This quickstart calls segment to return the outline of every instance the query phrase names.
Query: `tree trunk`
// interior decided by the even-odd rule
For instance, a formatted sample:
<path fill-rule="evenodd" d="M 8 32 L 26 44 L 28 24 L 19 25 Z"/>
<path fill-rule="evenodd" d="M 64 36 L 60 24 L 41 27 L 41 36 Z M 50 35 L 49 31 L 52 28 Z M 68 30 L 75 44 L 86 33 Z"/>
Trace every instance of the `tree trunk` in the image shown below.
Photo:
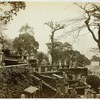
<path fill-rule="evenodd" d="M 51 63 L 53 67 L 54 61 L 54 32 L 52 32 L 51 41 L 52 46 L 51 49 Z"/>
<path fill-rule="evenodd" d="M 97 44 L 98 42 L 99 54 L 99 66 L 100 64 L 100 27 L 99 25 L 98 34 L 98 41 Z"/>
<path fill-rule="evenodd" d="M 100 64 L 100 42 L 98 42 L 99 54 L 99 66 Z"/>

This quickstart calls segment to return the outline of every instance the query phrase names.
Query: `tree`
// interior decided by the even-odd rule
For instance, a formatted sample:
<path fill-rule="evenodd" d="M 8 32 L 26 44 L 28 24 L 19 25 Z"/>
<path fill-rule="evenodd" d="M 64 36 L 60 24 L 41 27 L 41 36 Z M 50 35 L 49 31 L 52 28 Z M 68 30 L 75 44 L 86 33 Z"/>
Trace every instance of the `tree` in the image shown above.
<path fill-rule="evenodd" d="M 70 24 L 70 25 L 74 24 L 73 25 L 77 27 L 75 27 L 70 31 L 66 33 L 77 32 L 76 38 L 78 35 L 79 37 L 79 33 L 86 28 L 87 28 L 88 31 L 92 36 L 95 42 L 97 43 L 99 50 L 100 52 L 100 4 L 98 3 L 73 3 L 80 8 L 84 13 L 84 16 L 79 17 L 81 18 L 72 19 L 70 20 L 72 24 Z"/>
<path fill-rule="evenodd" d="M 59 60 L 63 66 L 65 62 L 69 65 L 70 65 L 70 61 L 72 61 L 72 64 L 75 60 L 77 62 L 77 66 L 82 67 L 86 66 L 84 65 L 89 65 L 91 63 L 90 60 L 80 53 L 79 51 L 71 49 L 73 48 L 72 45 L 66 42 L 63 43 L 59 41 L 55 41 L 54 44 L 54 59 L 53 57 L 54 63 L 55 65 L 59 65 Z M 47 46 L 49 50 L 50 51 L 48 51 L 50 55 L 51 53 L 51 47 L 52 47 L 51 43 L 47 43 Z"/>
<path fill-rule="evenodd" d="M 53 50 L 54 53 L 53 58 L 53 64 L 58 65 L 59 65 L 59 61 L 62 61 L 60 62 L 64 63 L 64 60 L 69 57 L 69 52 L 67 51 L 72 49 L 72 45 L 66 42 L 63 43 L 59 41 L 54 41 L 53 47 L 54 45 Z M 51 43 L 47 43 L 47 46 L 49 51 L 48 51 L 51 56 L 52 50 L 52 44 Z"/>
<path fill-rule="evenodd" d="M 38 64 L 41 64 L 44 59 L 48 64 L 49 62 L 49 60 L 47 55 L 42 52 L 37 52 L 37 55 L 36 56 L 38 60 Z"/>
<path fill-rule="evenodd" d="M 2 24 L 7 24 L 10 20 L 14 19 L 13 18 L 12 19 L 13 15 L 17 15 L 17 14 L 21 8 L 22 9 L 24 10 L 26 6 L 25 2 L 20 2 L 22 1 L 16 2 L 12 2 L 8 1 L 6 2 L 0 2 L 0 13 L 1 11 L 0 15 L 1 13 L 0 18 L 0 24 L 2 21 Z M 3 8 L 7 7 L 6 10 Z"/>
<path fill-rule="evenodd" d="M 25 2 L 20 2 L 22 1 L 16 2 L 6 1 L 4 2 L 0 2 L 0 42 L 3 46 L 2 48 L 4 49 L 4 44 L 8 42 L 6 41 L 4 35 L 3 34 L 3 30 L 6 30 L 6 27 L 9 21 L 12 20 L 13 20 L 13 15 L 16 15 L 17 17 L 17 12 L 18 14 L 19 10 L 23 9 L 24 10 L 26 6 Z"/>
<path fill-rule="evenodd" d="M 52 43 L 51 52 L 52 64 L 53 66 L 54 62 L 53 63 L 54 56 L 54 38 L 55 32 L 59 30 L 64 29 L 65 24 L 64 26 L 64 24 L 62 25 L 58 23 L 55 23 L 51 21 L 46 23 L 45 24 L 51 28 L 51 45 Z"/>
<path fill-rule="evenodd" d="M 91 63 L 89 59 L 84 55 L 79 52 L 80 51 L 74 50 L 73 50 L 72 54 L 74 58 L 74 60 L 78 61 L 77 62 L 77 66 L 82 67 L 84 67 L 86 65 L 90 65 Z"/>
<path fill-rule="evenodd" d="M 90 51 L 95 54 L 93 55 L 91 61 L 98 61 L 100 66 L 100 59 L 99 55 L 100 53 L 98 48 L 92 48 Z"/>
<path fill-rule="evenodd" d="M 24 34 L 20 34 L 19 37 L 17 37 L 14 39 L 13 45 L 16 50 L 18 50 L 18 52 L 20 52 L 20 54 L 23 54 L 21 53 L 22 52 L 25 53 L 26 52 L 27 54 L 30 55 L 31 53 L 34 53 L 35 54 L 39 46 L 38 42 L 35 39 L 34 36 L 27 33 L 24 33 Z M 21 51 L 21 52 L 20 52 Z"/>
<path fill-rule="evenodd" d="M 94 55 L 94 57 L 93 55 L 91 60 L 94 61 L 99 61 L 100 59 L 100 57 L 98 57 Z"/>
<path fill-rule="evenodd" d="M 9 44 L 7 40 L 3 34 L 1 32 L 0 36 L 1 34 L 0 38 L 0 42 L 2 45 L 2 49 L 4 49 L 6 44 L 8 43 Z"/>
<path fill-rule="evenodd" d="M 98 78 L 98 77 L 94 75 L 91 75 L 87 77 L 86 82 L 87 84 L 91 86 L 91 88 L 93 88 L 97 93 L 98 91 L 99 86 L 100 88 L 100 78 Z"/>
<path fill-rule="evenodd" d="M 26 34 L 28 34 L 29 33 L 34 35 L 34 32 L 33 27 L 32 27 L 27 24 L 23 25 L 20 29 L 19 32 Z"/>

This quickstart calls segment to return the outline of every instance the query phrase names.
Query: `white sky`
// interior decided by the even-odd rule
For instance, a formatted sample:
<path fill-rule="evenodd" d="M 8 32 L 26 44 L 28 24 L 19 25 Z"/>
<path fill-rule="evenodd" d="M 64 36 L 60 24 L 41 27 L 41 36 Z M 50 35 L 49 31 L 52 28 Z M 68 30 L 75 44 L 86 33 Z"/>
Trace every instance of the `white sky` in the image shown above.
<path fill-rule="evenodd" d="M 27 23 L 32 27 L 34 27 L 35 37 L 36 39 L 39 43 L 39 51 L 44 51 L 42 52 L 47 53 L 47 48 L 46 43 L 50 41 L 50 39 L 49 35 L 51 34 L 50 32 L 50 28 L 48 26 L 44 25 L 44 23 L 52 20 L 52 21 L 57 22 L 55 21 L 60 22 L 65 19 L 72 18 L 74 18 L 80 15 L 81 14 L 81 10 L 72 3 L 64 2 L 63 3 L 59 2 L 52 3 L 42 2 L 34 2 L 30 1 L 32 2 L 26 2 L 26 9 L 24 10 L 20 10 L 20 12 L 18 12 L 18 15 L 13 17 L 13 19 L 10 23 L 7 28 L 9 29 L 5 31 L 5 32 L 9 39 L 10 38 L 14 39 L 12 38 L 18 37 L 19 33 L 19 30 L 21 26 Z M 90 57 L 91 56 L 90 49 L 96 47 L 97 45 L 92 38 L 91 34 L 89 34 L 84 36 L 78 38 L 80 39 L 73 44 L 74 49 L 76 49 L 80 51 L 80 52 L 84 54 L 88 57 Z M 72 45 L 73 41 L 73 39 L 70 35 L 69 37 L 61 39 L 60 41 L 70 42 Z M 64 30 L 61 30 L 55 34 L 55 38 L 60 35 L 63 34 L 64 34 Z M 83 33 L 86 33 L 86 31 L 83 31 Z"/>

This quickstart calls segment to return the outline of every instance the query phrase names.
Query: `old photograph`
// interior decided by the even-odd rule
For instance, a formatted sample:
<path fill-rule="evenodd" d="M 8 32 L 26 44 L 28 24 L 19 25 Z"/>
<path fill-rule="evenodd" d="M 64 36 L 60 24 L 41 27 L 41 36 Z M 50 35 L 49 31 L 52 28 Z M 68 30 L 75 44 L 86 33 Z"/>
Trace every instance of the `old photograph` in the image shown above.
<path fill-rule="evenodd" d="M 37 1 L 0 1 L 0 98 L 100 98 L 100 2 L 68 2 L 62 1 L 58 2 L 48 1 L 43 2 Z"/>

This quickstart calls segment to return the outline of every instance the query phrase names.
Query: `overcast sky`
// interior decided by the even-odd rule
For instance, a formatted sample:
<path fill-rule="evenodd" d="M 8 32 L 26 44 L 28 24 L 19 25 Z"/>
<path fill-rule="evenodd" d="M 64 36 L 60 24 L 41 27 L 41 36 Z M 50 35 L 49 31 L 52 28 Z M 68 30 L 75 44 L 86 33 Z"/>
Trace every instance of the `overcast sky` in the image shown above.
<path fill-rule="evenodd" d="M 54 2 L 50 3 L 44 2 L 34 2 L 30 1 L 32 2 L 26 2 L 26 9 L 24 10 L 20 10 L 18 13 L 18 15 L 13 17 L 13 19 L 7 27 L 9 29 L 5 31 L 5 32 L 8 38 L 12 38 L 13 39 L 19 35 L 19 30 L 21 26 L 26 24 L 27 23 L 32 27 L 34 27 L 34 31 L 35 35 L 34 35 L 36 39 L 39 43 L 39 51 L 44 51 L 42 52 L 47 53 L 47 48 L 46 43 L 50 41 L 50 28 L 48 26 L 44 25 L 44 23 L 52 20 L 52 21 L 57 22 L 61 22 L 65 19 L 74 18 L 76 18 L 82 14 L 81 10 L 71 2 L 72 3 L 64 2 Z M 77 38 L 76 42 L 73 42 L 73 37 L 71 36 L 66 37 L 68 38 L 62 38 L 58 41 L 67 42 L 68 42 L 72 44 L 74 49 L 78 50 L 82 53 L 89 57 L 91 56 L 90 49 L 95 47 L 97 46 L 93 39 L 92 38 L 91 34 L 89 34 L 79 37 L 79 41 Z M 56 38 L 62 34 L 64 34 L 65 30 L 61 30 L 55 34 L 55 38 Z M 88 32 L 84 30 L 82 34 Z"/>

